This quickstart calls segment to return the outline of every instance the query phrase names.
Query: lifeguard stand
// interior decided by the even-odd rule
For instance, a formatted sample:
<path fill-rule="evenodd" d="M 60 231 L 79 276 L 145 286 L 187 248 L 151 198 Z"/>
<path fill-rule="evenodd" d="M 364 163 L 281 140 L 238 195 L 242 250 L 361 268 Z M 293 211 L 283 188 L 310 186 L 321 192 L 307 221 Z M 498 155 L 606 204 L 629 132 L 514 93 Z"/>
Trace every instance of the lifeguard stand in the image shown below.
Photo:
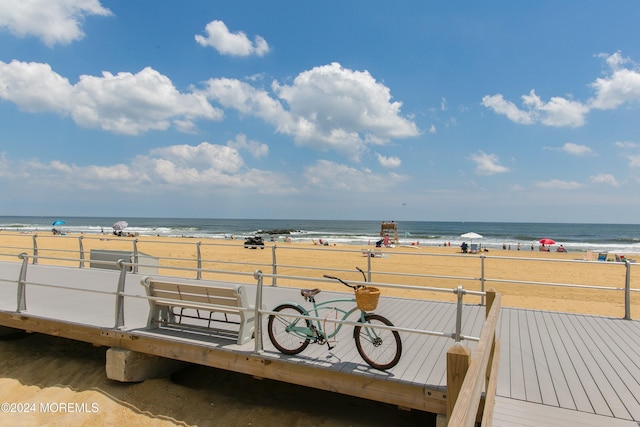
<path fill-rule="evenodd" d="M 383 239 L 385 235 L 388 235 L 391 243 L 398 244 L 398 236 L 397 225 L 394 221 L 388 222 L 382 221 L 380 235 Z"/>

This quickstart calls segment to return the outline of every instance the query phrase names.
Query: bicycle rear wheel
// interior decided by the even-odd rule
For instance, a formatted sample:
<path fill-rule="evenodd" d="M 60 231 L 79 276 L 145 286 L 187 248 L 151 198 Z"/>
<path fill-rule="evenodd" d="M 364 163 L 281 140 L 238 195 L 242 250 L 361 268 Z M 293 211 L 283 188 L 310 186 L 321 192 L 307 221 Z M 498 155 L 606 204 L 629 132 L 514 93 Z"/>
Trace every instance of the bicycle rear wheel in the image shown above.
<path fill-rule="evenodd" d="M 310 343 L 310 339 L 306 334 L 293 330 L 292 327 L 305 325 L 308 329 L 312 328 L 309 319 L 304 319 L 286 316 L 286 314 L 299 315 L 304 315 L 304 313 L 298 306 L 290 304 L 283 304 L 272 310 L 284 314 L 282 315 L 270 315 L 268 319 L 268 334 L 271 342 L 279 351 L 285 354 L 292 355 L 297 354 L 304 350 Z"/>
<path fill-rule="evenodd" d="M 372 367 L 381 370 L 386 370 L 391 368 L 397 364 L 400 359 L 402 351 L 402 345 L 399 333 L 394 330 L 382 329 L 376 326 L 383 325 L 394 326 L 389 320 L 382 316 L 374 314 L 367 314 L 364 318 L 364 324 L 356 326 L 354 330 L 354 337 L 357 349 L 362 358 Z"/>

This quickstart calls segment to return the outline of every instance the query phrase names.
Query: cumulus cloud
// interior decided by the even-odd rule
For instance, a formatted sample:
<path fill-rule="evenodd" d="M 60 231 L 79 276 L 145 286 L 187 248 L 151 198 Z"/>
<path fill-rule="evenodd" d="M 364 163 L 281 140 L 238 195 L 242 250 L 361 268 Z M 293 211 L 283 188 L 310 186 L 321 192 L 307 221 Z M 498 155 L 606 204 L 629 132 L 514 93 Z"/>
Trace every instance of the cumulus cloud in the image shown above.
<path fill-rule="evenodd" d="M 592 183 L 599 184 L 606 184 L 614 187 L 618 187 L 619 185 L 614 176 L 610 174 L 606 174 L 602 173 L 590 177 L 589 179 Z"/>
<path fill-rule="evenodd" d="M 98 128 L 115 133 L 135 135 L 152 130 L 164 130 L 172 126 L 181 131 L 190 131 L 194 126 L 194 119 L 218 120 L 222 118 L 222 112 L 211 106 L 204 95 L 195 93 L 179 93 L 169 78 L 148 67 L 135 74 L 124 72 L 116 74 L 105 72 L 100 76 L 82 75 L 75 85 L 52 70 L 48 64 L 19 62 L 15 60 L 8 64 L 0 61 L 0 99 L 6 99 L 16 104 L 21 110 L 31 112 L 51 112 L 70 116 L 78 125 L 89 128 Z"/>
<path fill-rule="evenodd" d="M 0 28 L 4 28 L 19 37 L 33 36 L 41 39 L 46 45 L 51 46 L 58 44 L 64 45 L 83 38 L 84 34 L 81 28 L 81 23 L 85 17 L 94 15 L 103 16 L 108 16 L 112 15 L 111 11 L 101 5 L 99 0 L 32 0 L 26 1 L 0 0 Z"/>
<path fill-rule="evenodd" d="M 528 124 L 541 123 L 548 126 L 554 126 L 558 127 L 565 126 L 577 127 L 582 126 L 585 122 L 585 115 L 590 111 L 588 107 L 579 102 L 569 100 L 559 97 L 552 97 L 548 102 L 544 102 L 532 89 L 529 94 L 521 97 L 525 109 L 521 109 L 512 102 L 507 100 L 500 94 L 483 97 L 481 104 L 499 114 L 505 115 L 508 119 L 516 123 L 523 124 Z"/>
<path fill-rule="evenodd" d="M 500 165 L 498 156 L 494 154 L 488 154 L 480 151 L 477 153 L 473 154 L 468 158 L 476 164 L 476 172 L 481 175 L 491 175 L 501 173 L 509 172 L 510 168 Z"/>
<path fill-rule="evenodd" d="M 227 142 L 227 146 L 239 150 L 246 150 L 256 159 L 260 158 L 265 157 L 269 154 L 269 148 L 267 145 L 254 140 L 248 140 L 244 134 L 238 134 L 234 139 Z"/>
<path fill-rule="evenodd" d="M 626 103 L 637 103 L 640 99 L 640 73 L 636 64 L 628 58 L 623 58 L 621 54 L 619 52 L 612 54 L 600 54 L 609 68 L 609 75 L 597 79 L 589 85 L 594 91 L 595 95 L 585 103 L 560 97 L 551 97 L 548 102 L 544 102 L 532 89 L 528 95 L 522 95 L 522 108 L 504 98 L 502 94 L 489 95 L 482 97 L 482 105 L 486 107 L 516 123 L 529 125 L 539 123 L 549 126 L 563 127 L 561 126 L 578 127 L 583 125 L 586 121 L 586 115 L 593 109 L 614 109 Z"/>
<path fill-rule="evenodd" d="M 120 163 L 103 166 L 92 165 L 82 166 L 66 163 L 58 160 L 47 162 L 36 160 L 17 162 L 10 162 L 4 153 L 0 154 L 0 177 L 10 180 L 19 178 L 27 185 L 42 187 L 59 187 L 83 189 L 111 189 L 119 191 L 142 192 L 158 192 L 168 189 L 179 191 L 187 191 L 197 184 L 198 191 L 212 193 L 223 191 L 249 190 L 262 194 L 273 194 L 296 193 L 296 188 L 285 175 L 275 172 L 247 167 L 237 149 L 227 146 L 203 142 L 197 145 L 175 145 L 153 149 L 147 153 L 136 157 L 129 163 Z"/>
<path fill-rule="evenodd" d="M 398 157 L 392 156 L 388 157 L 377 153 L 376 154 L 378 161 L 383 167 L 388 168 L 396 168 L 400 166 L 401 166 L 402 162 L 401 161 Z"/>
<path fill-rule="evenodd" d="M 274 81 L 270 92 L 233 79 L 211 79 L 206 84 L 206 93 L 209 98 L 227 108 L 233 108 L 242 113 L 258 117 L 275 126 L 278 132 L 292 136 L 296 144 L 323 151 L 332 150 L 343 154 L 357 161 L 368 146 L 385 144 L 393 139 L 417 136 L 419 132 L 415 123 L 400 115 L 401 103 L 392 101 L 389 88 L 378 82 L 367 71 L 355 71 L 344 68 L 337 62 L 300 73 L 289 86 Z"/>
<path fill-rule="evenodd" d="M 320 188 L 342 191 L 365 193 L 377 192 L 384 189 L 392 188 L 404 181 L 408 178 L 397 173 L 377 174 L 366 168 L 360 169 L 326 160 L 319 160 L 314 164 L 305 168 L 304 175 L 309 185 Z"/>
<path fill-rule="evenodd" d="M 616 108 L 625 103 L 640 102 L 640 73 L 636 64 L 628 58 L 623 58 L 619 51 L 611 55 L 601 54 L 599 56 L 605 59 L 607 64 L 610 68 L 611 74 L 603 78 L 598 78 L 595 82 L 591 84 L 596 93 L 595 97 L 591 99 L 590 104 L 592 108 L 605 110 Z"/>
<path fill-rule="evenodd" d="M 248 56 L 252 55 L 263 56 L 270 51 L 270 47 L 264 38 L 260 36 L 255 36 L 254 41 L 251 41 L 244 32 L 231 33 L 223 21 L 215 20 L 208 23 L 205 28 L 206 36 L 196 35 L 195 39 L 202 47 L 212 47 L 217 50 L 220 54 L 236 56 Z"/>

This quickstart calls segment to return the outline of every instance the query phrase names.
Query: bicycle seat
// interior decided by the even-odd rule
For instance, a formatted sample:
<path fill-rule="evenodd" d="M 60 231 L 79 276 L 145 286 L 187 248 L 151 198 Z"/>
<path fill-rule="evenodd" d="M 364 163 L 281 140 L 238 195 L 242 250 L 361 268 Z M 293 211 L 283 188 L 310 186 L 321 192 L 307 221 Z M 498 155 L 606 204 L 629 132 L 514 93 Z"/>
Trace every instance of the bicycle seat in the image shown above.
<path fill-rule="evenodd" d="M 317 288 L 313 289 L 303 289 L 301 290 L 301 294 L 304 298 L 308 298 L 313 297 L 319 293 L 321 292 L 321 290 Z"/>

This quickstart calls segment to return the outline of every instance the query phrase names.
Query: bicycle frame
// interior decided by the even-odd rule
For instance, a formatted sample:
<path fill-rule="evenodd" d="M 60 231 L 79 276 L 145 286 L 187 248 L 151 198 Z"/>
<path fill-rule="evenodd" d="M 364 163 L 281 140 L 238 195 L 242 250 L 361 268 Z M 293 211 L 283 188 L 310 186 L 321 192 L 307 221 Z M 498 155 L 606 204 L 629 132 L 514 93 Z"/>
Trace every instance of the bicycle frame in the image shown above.
<path fill-rule="evenodd" d="M 334 306 L 328 307 L 330 305 L 345 302 L 356 302 L 355 298 L 341 298 L 324 301 L 320 303 L 315 302 L 315 299 L 312 300 L 313 308 L 309 310 L 297 303 L 289 302 L 289 304 L 299 307 L 305 316 L 320 318 L 320 311 L 331 310 L 333 309 L 342 314 L 341 322 L 345 320 L 356 311 L 360 311 L 360 321 L 364 322 L 365 312 L 360 310 L 357 305 L 351 309 L 347 310 Z M 344 324 L 338 323 L 336 329 L 330 334 L 326 335 L 321 321 L 308 319 L 313 328 L 306 327 L 306 322 L 298 322 L 303 319 L 296 319 L 287 329 L 288 332 L 292 332 L 298 334 L 303 337 L 315 340 L 319 338 L 325 339 L 333 339 L 339 332 Z"/>

